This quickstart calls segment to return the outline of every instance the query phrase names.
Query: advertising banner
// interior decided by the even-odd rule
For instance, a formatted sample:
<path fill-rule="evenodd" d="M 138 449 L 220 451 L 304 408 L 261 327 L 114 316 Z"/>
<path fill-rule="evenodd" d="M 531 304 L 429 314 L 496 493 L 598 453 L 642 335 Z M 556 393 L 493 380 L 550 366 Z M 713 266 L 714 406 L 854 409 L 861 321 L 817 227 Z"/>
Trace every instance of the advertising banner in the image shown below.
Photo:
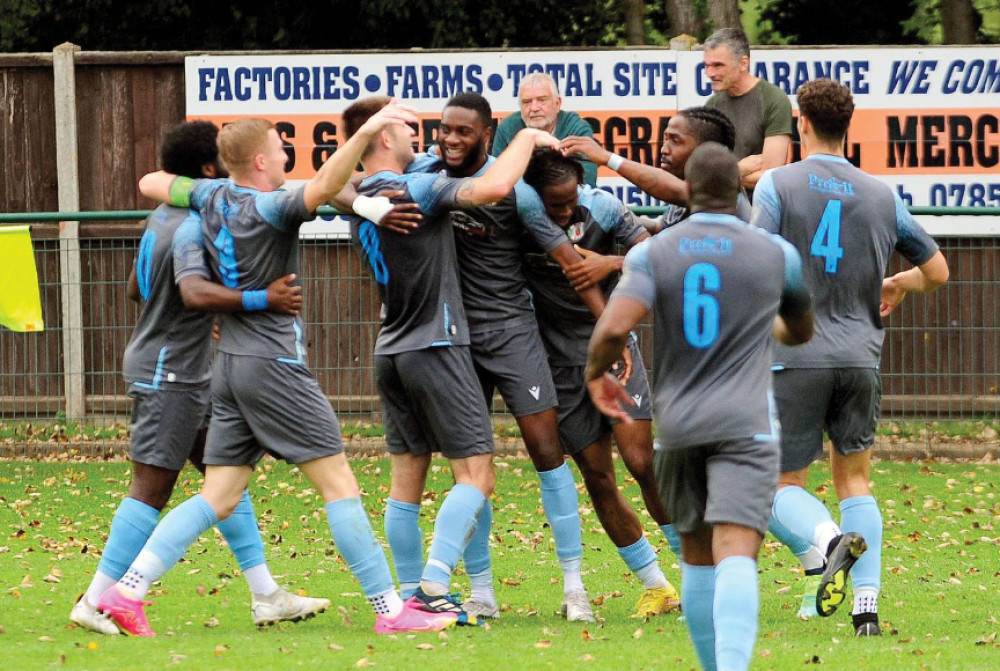
<path fill-rule="evenodd" d="M 186 115 L 222 124 L 245 116 L 261 116 L 274 121 L 290 155 L 288 178 L 292 183 L 309 178 L 341 142 L 340 112 L 353 102 L 369 95 L 390 95 L 417 107 L 422 119 L 415 142 L 421 151 L 435 142 L 442 107 L 453 94 L 469 90 L 481 93 L 490 101 L 496 121 L 518 111 L 517 88 L 527 72 L 546 71 L 559 83 L 563 109 L 574 111 L 590 123 L 599 142 L 631 159 L 655 166 L 665 125 L 678 109 L 703 104 L 711 92 L 700 51 L 628 50 L 408 52 L 203 56 L 186 58 Z M 846 146 L 848 159 L 894 188 L 907 204 L 915 206 L 1000 206 L 1000 49 L 987 47 L 756 49 L 751 53 L 751 72 L 779 86 L 794 102 L 798 86 L 815 77 L 830 77 L 852 88 L 856 108 Z M 997 217 L 920 217 L 923 224 L 935 235 L 1000 235 Z M 631 206 L 653 206 L 662 204 L 603 167 L 598 182 Z M 336 226 L 312 230 L 342 231 Z"/>

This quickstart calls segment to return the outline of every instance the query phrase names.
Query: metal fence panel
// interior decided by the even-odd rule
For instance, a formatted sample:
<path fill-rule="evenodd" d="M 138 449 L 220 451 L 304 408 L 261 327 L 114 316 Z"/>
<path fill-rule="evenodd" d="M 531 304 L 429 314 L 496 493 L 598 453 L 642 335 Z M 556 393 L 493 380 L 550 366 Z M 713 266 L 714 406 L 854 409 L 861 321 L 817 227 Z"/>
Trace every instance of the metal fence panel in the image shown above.
<path fill-rule="evenodd" d="M 54 225 L 32 228 L 47 331 L 25 334 L 0 330 L 0 456 L 67 456 L 98 457 L 125 452 L 130 405 L 121 375 L 122 356 L 139 308 L 126 298 L 125 285 L 138 244 L 140 223 L 120 225 L 84 225 L 81 240 L 86 416 L 65 418 L 60 311 L 59 248 Z M 997 383 L 1000 370 L 997 293 L 997 238 L 947 238 L 941 244 L 952 270 L 949 284 L 932 296 L 911 296 L 888 321 L 883 359 L 883 409 L 878 448 L 884 455 L 978 457 L 997 450 L 995 419 L 1000 406 Z M 303 318 L 308 338 L 310 365 L 342 421 L 360 425 L 379 423 L 379 405 L 373 379 L 373 349 L 378 317 L 378 298 L 367 271 L 350 245 L 342 240 L 316 238 L 302 240 L 302 278 L 305 300 Z M 647 366 L 656 366 L 649 353 L 649 332 L 647 326 L 640 330 Z M 514 423 L 498 400 L 494 403 L 495 419 L 509 426 Z M 903 266 L 897 257 L 892 270 Z"/>

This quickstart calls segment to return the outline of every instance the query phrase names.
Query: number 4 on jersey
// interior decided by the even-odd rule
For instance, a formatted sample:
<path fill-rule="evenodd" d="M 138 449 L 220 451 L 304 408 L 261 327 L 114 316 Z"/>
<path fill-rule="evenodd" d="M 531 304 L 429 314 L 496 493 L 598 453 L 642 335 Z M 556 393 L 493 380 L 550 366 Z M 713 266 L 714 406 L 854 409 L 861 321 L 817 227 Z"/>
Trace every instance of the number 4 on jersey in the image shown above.
<path fill-rule="evenodd" d="M 838 200 L 830 200 L 827 204 L 811 244 L 810 255 L 825 259 L 825 272 L 831 274 L 837 274 L 839 259 L 843 257 L 844 252 L 840 242 L 842 202 Z"/>

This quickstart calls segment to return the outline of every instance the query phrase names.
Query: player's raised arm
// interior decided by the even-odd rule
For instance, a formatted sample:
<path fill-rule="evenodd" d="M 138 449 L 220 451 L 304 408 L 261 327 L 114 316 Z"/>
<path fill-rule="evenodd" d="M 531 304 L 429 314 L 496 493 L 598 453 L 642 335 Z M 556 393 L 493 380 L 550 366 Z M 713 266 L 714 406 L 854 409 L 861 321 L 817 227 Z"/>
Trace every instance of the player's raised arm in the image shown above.
<path fill-rule="evenodd" d="M 185 208 L 189 204 L 186 198 L 181 202 L 173 202 L 171 199 L 171 188 L 178 179 L 177 175 L 162 170 L 147 174 L 140 178 L 138 186 L 141 194 L 146 197 L 162 203 L 167 203 Z M 189 184 L 194 181 L 189 178 L 179 178 Z"/>
<path fill-rule="evenodd" d="M 601 147 L 593 137 L 571 136 L 562 141 L 560 148 L 564 155 L 570 156 L 579 154 L 598 165 L 605 165 L 614 170 L 653 197 L 678 205 L 686 205 L 688 198 L 688 187 L 685 181 L 659 168 L 628 160 Z"/>
<path fill-rule="evenodd" d="M 368 119 L 321 167 L 314 177 L 306 183 L 304 193 L 304 204 L 309 211 L 313 211 L 323 204 L 327 202 L 347 184 L 364 151 L 372 139 L 387 126 L 396 125 L 404 126 L 418 121 L 414 108 L 392 101 Z"/>
<path fill-rule="evenodd" d="M 518 133 L 510 144 L 482 176 L 470 179 L 460 188 L 456 198 L 459 204 L 468 208 L 498 201 L 509 193 L 523 174 L 536 148 L 558 148 L 558 140 L 545 131 L 527 128 Z"/>

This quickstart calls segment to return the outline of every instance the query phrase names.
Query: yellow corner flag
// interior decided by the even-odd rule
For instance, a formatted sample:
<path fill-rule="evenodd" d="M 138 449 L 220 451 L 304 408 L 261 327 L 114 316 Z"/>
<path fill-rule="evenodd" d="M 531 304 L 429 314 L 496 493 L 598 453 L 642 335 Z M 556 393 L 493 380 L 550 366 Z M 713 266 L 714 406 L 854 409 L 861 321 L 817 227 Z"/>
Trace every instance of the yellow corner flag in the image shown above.
<path fill-rule="evenodd" d="M 25 226 L 6 227 L 0 225 L 0 325 L 19 332 L 44 331 L 40 301 L 37 275 L 29 228 Z"/>

